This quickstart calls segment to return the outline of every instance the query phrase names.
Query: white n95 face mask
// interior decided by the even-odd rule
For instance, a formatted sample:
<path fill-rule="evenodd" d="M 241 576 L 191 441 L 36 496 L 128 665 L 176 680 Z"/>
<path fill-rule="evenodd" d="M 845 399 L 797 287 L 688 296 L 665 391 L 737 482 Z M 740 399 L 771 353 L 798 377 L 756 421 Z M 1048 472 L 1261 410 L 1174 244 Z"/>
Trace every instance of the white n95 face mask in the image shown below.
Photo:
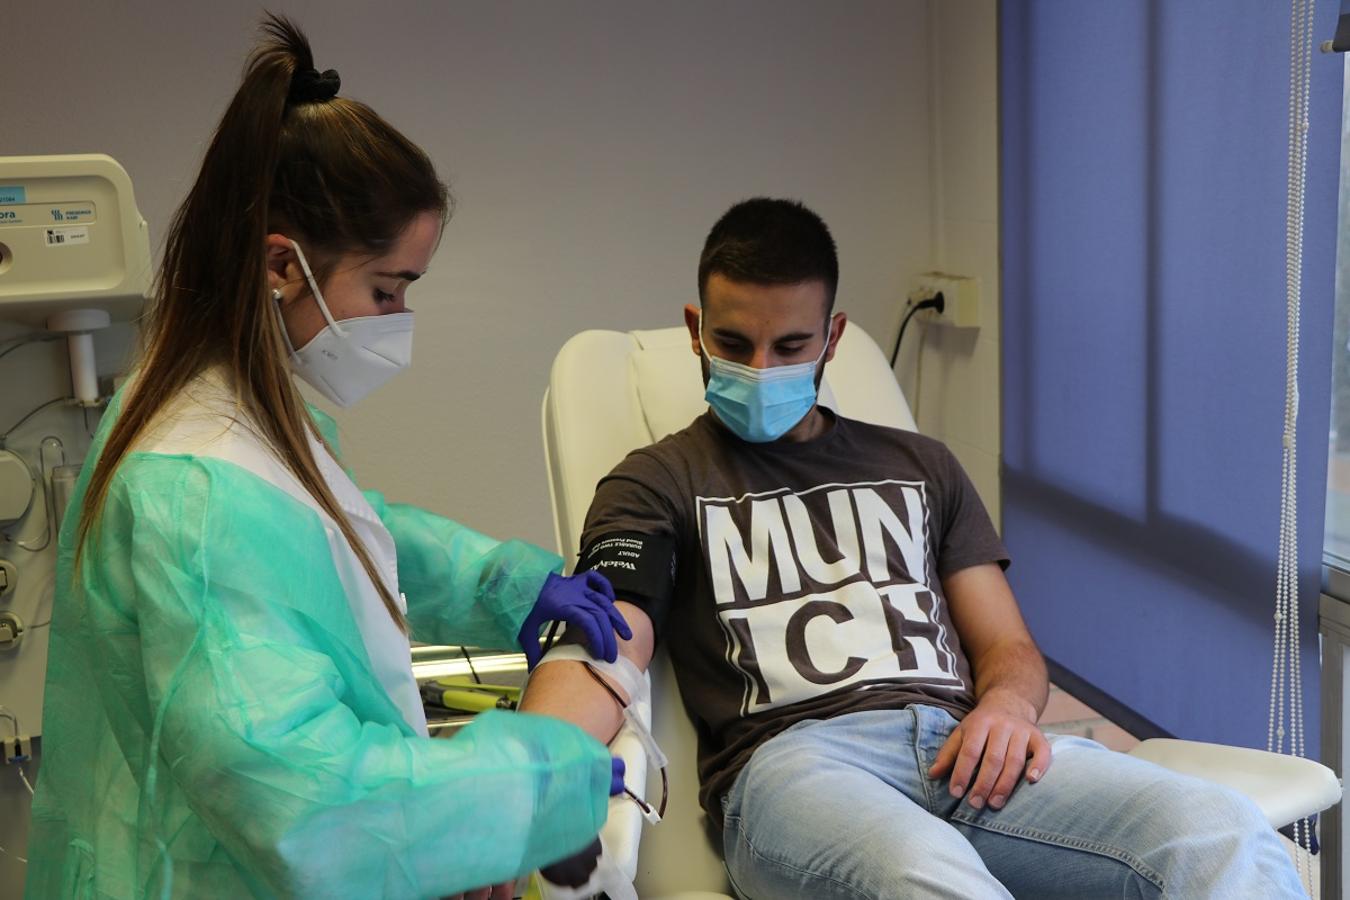
<path fill-rule="evenodd" d="M 291 241 L 314 298 L 327 324 L 317 335 L 298 350 L 292 346 L 283 322 L 282 331 L 294 372 L 326 398 L 341 407 L 350 407 L 412 364 L 413 315 L 412 311 L 334 320 L 302 251 L 296 242 Z M 274 292 L 274 298 L 279 302 L 280 292 Z"/>

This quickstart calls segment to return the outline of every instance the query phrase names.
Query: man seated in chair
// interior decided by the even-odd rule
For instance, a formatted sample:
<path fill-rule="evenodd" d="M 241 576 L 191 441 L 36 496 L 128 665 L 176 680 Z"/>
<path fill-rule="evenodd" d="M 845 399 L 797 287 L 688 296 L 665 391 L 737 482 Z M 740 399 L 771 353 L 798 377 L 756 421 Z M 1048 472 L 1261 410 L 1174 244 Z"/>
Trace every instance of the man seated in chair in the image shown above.
<path fill-rule="evenodd" d="M 600 483 L 587 517 L 579 566 L 608 574 L 635 638 L 622 646 L 623 655 L 644 669 L 658 640 L 668 648 L 683 699 L 698 732 L 702 807 L 722 829 L 725 860 L 735 890 L 745 898 L 1024 897 L 1274 898 L 1304 896 L 1294 866 L 1254 802 L 1228 789 L 1179 775 L 1081 738 L 1043 735 L 1036 724 L 1047 697 L 1047 671 L 1003 574 L 1009 557 L 971 483 L 947 447 L 921 435 L 845 419 L 815 402 L 822 375 L 846 326 L 845 313 L 832 311 L 838 274 L 834 241 L 821 218 L 795 202 L 755 198 L 732 207 L 709 232 L 698 270 L 701 306 L 684 309 L 693 355 L 700 360 L 710 409 L 678 433 L 632 453 Z M 571 719 L 607 741 L 622 722 L 616 701 L 576 662 L 559 662 L 537 670 L 523 708 Z"/>

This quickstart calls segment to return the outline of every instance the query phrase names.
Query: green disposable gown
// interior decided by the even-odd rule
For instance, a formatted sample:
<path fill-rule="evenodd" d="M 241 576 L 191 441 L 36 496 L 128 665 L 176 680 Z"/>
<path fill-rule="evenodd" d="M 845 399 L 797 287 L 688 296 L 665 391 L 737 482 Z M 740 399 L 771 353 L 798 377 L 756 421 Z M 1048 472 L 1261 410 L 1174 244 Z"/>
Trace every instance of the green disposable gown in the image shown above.
<path fill-rule="evenodd" d="M 452 739 L 429 739 L 408 723 L 376 676 L 330 551 L 331 535 L 314 509 L 227 457 L 136 450 L 121 462 L 78 571 L 73 567 L 76 526 L 92 465 L 86 465 L 62 529 L 44 706 L 43 759 L 33 810 L 26 894 L 27 898 L 432 898 L 503 881 L 574 853 L 592 840 L 605 819 L 610 770 L 607 748 L 570 724 L 544 717 L 493 711 L 482 714 Z M 436 515 L 365 494 L 395 541 L 399 582 L 415 640 L 497 647 L 514 646 L 519 628 L 558 557 L 521 542 L 498 542 Z M 119 405 L 115 399 L 88 458 L 96 459 Z"/>

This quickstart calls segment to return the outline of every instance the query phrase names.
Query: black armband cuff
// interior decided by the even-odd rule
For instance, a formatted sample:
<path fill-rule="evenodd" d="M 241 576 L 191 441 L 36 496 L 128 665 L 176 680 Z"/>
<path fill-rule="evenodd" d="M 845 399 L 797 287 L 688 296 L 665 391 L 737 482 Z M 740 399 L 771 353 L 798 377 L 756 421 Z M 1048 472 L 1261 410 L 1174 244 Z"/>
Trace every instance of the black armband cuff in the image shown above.
<path fill-rule="evenodd" d="M 616 597 L 639 606 L 652 620 L 654 629 L 659 631 L 673 596 L 676 568 L 675 542 L 671 537 L 633 532 L 611 532 L 595 539 L 583 550 L 575 571 L 594 570 L 606 576 L 614 589 Z"/>

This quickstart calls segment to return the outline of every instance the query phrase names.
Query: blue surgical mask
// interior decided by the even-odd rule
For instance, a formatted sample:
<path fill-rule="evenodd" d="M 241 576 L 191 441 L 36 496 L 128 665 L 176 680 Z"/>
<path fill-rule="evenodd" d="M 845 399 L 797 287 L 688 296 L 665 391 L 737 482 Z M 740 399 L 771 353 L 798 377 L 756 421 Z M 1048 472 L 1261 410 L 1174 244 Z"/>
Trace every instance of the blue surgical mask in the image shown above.
<path fill-rule="evenodd" d="M 832 321 L 827 327 L 825 343 L 819 356 L 812 362 L 759 369 L 712 356 L 703 348 L 701 312 L 699 330 L 700 348 L 709 365 L 710 376 L 704 396 L 719 419 L 739 437 L 748 442 L 763 443 L 777 440 L 799 423 L 810 411 L 817 401 L 816 372 L 828 346 Z"/>

